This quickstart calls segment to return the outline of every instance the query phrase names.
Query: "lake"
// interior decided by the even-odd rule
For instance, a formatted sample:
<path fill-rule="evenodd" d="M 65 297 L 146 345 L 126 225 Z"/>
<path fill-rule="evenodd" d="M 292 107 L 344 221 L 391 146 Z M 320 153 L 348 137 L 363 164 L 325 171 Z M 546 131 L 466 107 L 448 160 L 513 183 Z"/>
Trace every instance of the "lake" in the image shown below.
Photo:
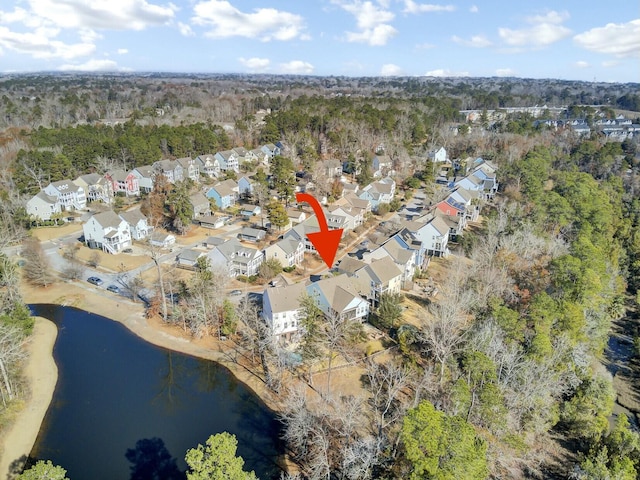
<path fill-rule="evenodd" d="M 280 470 L 276 464 L 277 457 L 285 451 L 280 437 L 280 425 L 272 412 L 224 367 L 216 363 L 167 350 L 147 343 L 133 334 L 120 324 L 107 318 L 70 307 L 51 305 L 31 305 L 32 314 L 53 320 L 59 331 L 54 350 L 59 376 L 53 400 L 48 410 L 31 455 L 34 459 L 48 459 L 66 469 L 71 480 L 184 479 L 186 450 L 205 443 L 209 435 L 225 431 L 235 434 L 238 440 L 238 453 L 245 459 L 245 470 L 254 470 L 260 479 L 279 478 Z"/>

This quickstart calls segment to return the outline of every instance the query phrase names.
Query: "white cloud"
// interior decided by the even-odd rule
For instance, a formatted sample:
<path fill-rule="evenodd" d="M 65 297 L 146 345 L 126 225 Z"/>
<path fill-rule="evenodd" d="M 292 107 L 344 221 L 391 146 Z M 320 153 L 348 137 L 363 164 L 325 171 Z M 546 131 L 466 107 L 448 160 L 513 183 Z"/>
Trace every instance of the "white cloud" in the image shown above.
<path fill-rule="evenodd" d="M 247 68 L 252 72 L 257 73 L 267 71 L 270 64 L 270 60 L 266 58 L 262 58 L 254 57 L 247 59 L 241 57 L 237 59 L 241 64 Z"/>
<path fill-rule="evenodd" d="M 509 68 L 502 68 L 496 70 L 496 75 L 500 77 L 508 77 L 515 76 L 516 72 L 513 69 Z"/>
<path fill-rule="evenodd" d="M 118 66 L 116 62 L 112 60 L 104 59 L 99 60 L 95 59 L 91 59 L 81 64 L 69 64 L 61 65 L 57 70 L 66 71 L 126 71 L 130 70 Z"/>
<path fill-rule="evenodd" d="M 311 74 L 314 70 L 314 66 L 310 63 L 298 60 L 294 60 L 287 63 L 283 63 L 279 65 L 280 73 L 289 74 Z"/>
<path fill-rule="evenodd" d="M 39 29 L 32 32 L 21 33 L 10 31 L 7 27 L 0 26 L 0 47 L 9 50 L 14 51 L 18 53 L 31 55 L 32 57 L 45 59 L 52 58 L 61 58 L 69 60 L 75 58 L 92 54 L 95 50 L 95 45 L 88 43 L 81 43 L 69 44 L 53 39 L 57 33 L 46 29 Z"/>
<path fill-rule="evenodd" d="M 479 12 L 479 8 L 475 5 L 473 5 L 469 8 L 469 12 L 473 13 L 477 13 Z"/>
<path fill-rule="evenodd" d="M 372 29 L 368 29 L 361 32 L 353 33 L 355 32 L 347 32 L 347 39 L 349 42 L 366 43 L 372 46 L 381 46 L 386 45 L 388 41 L 396 35 L 397 31 L 395 28 L 390 25 L 382 24 L 383 25 L 378 25 Z"/>
<path fill-rule="evenodd" d="M 128 53 L 128 49 L 124 48 L 121 48 L 117 49 L 117 54 L 121 55 L 126 54 Z"/>
<path fill-rule="evenodd" d="M 402 68 L 394 64 L 384 64 L 381 69 L 381 75 L 384 76 L 399 76 L 404 74 Z"/>
<path fill-rule="evenodd" d="M 586 68 L 590 67 L 590 64 L 586 61 L 578 61 L 574 63 L 575 66 L 579 68 Z"/>
<path fill-rule="evenodd" d="M 177 8 L 172 4 L 165 6 L 156 5 L 143 0 L 94 0 L 90 2 L 83 0 L 25 0 L 24 4 L 28 5 L 28 9 L 17 7 L 11 12 L 0 11 L 0 24 L 19 24 L 18 32 L 0 25 L 0 48 L 31 56 L 35 58 L 59 58 L 67 60 L 90 55 L 96 50 L 95 42 L 102 37 L 98 30 L 142 30 L 150 26 L 166 24 L 172 19 Z M 64 42 L 57 38 L 64 30 L 72 36 L 76 36 L 79 41 Z"/>
<path fill-rule="evenodd" d="M 611 61 L 603 61 L 601 65 L 606 68 L 610 68 L 619 65 L 620 62 L 618 61 L 613 60 Z"/>
<path fill-rule="evenodd" d="M 190 26 L 191 25 L 186 24 L 182 22 L 178 22 L 178 29 L 182 36 L 194 36 L 195 34 Z"/>
<path fill-rule="evenodd" d="M 405 6 L 403 13 L 408 13 L 415 14 L 420 13 L 443 12 L 452 12 L 456 10 L 456 6 L 452 5 L 426 4 L 417 3 L 412 0 L 404 0 Z"/>
<path fill-rule="evenodd" d="M 194 7 L 195 16 L 191 20 L 196 24 L 212 28 L 205 35 L 214 38 L 225 38 L 237 36 L 249 38 L 257 38 L 263 41 L 278 40 L 285 41 L 297 38 L 308 39 L 308 35 L 304 34 L 305 26 L 303 17 L 292 13 L 277 10 L 273 8 L 255 8 L 252 13 L 244 13 L 233 6 L 226 0 L 207 0 L 197 3 Z"/>
<path fill-rule="evenodd" d="M 469 72 L 454 72 L 450 70 L 446 69 L 435 69 L 437 70 L 432 70 L 425 73 L 424 76 L 437 77 L 464 77 L 469 76 Z"/>
<path fill-rule="evenodd" d="M 470 40 L 466 40 L 454 35 L 452 38 L 453 41 L 461 45 L 476 48 L 483 48 L 487 47 L 492 46 L 492 42 L 483 35 L 472 36 Z"/>
<path fill-rule="evenodd" d="M 640 18 L 623 24 L 616 24 L 610 23 L 603 27 L 595 28 L 574 36 L 574 41 L 579 45 L 585 49 L 599 53 L 609 54 L 619 57 L 636 57 L 640 56 Z"/>
<path fill-rule="evenodd" d="M 506 28 L 499 28 L 498 33 L 507 45 L 514 47 L 543 47 L 549 45 L 565 38 L 571 34 L 571 30 L 561 24 L 570 17 L 567 12 L 562 12 L 550 11 L 545 14 L 528 17 L 526 21 L 532 26 L 518 30 Z"/>
<path fill-rule="evenodd" d="M 418 44 L 414 47 L 417 49 L 430 49 L 435 48 L 435 46 L 434 44 L 426 43 L 421 43 L 423 44 Z"/>
<path fill-rule="evenodd" d="M 388 24 L 396 15 L 392 12 L 383 8 L 388 5 L 385 1 L 379 3 L 383 9 L 369 1 L 356 0 L 351 2 L 347 2 L 343 0 L 333 0 L 331 1 L 355 17 L 359 32 L 346 32 L 347 36 L 347 41 L 351 42 L 364 43 L 374 46 L 386 45 L 387 42 L 396 35 L 397 31 L 394 27 Z"/>
<path fill-rule="evenodd" d="M 30 7 L 30 14 L 36 16 L 61 28 L 78 29 L 78 28 L 120 30 L 142 30 L 150 26 L 166 24 L 172 19 L 177 8 L 171 4 L 167 6 L 154 5 L 144 0 L 94 0 L 90 2 L 83 0 L 28 0 Z"/>

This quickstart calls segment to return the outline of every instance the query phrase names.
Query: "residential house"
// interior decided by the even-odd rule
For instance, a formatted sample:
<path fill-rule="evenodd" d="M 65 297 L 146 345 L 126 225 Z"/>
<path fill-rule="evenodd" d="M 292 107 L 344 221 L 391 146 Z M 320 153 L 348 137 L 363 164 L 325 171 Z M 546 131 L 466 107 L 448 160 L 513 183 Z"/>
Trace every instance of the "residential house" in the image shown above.
<path fill-rule="evenodd" d="M 303 211 L 295 208 L 288 208 L 286 211 L 289 219 L 292 225 L 296 225 L 303 222 L 307 217 L 307 213 Z"/>
<path fill-rule="evenodd" d="M 464 205 L 464 217 L 468 220 L 474 222 L 478 220 L 480 211 L 479 198 L 480 200 L 480 192 L 467 190 L 463 188 L 458 187 L 450 194 L 448 198 L 451 198 L 455 203 Z"/>
<path fill-rule="evenodd" d="M 34 218 L 43 221 L 49 221 L 56 214 L 61 213 L 61 205 L 56 197 L 49 195 L 43 191 L 41 191 L 26 202 L 26 210 L 29 215 Z"/>
<path fill-rule="evenodd" d="M 261 150 L 264 154 L 268 155 L 269 159 L 273 159 L 276 155 L 277 156 L 281 154 L 281 149 L 277 145 L 271 143 L 261 146 Z"/>
<path fill-rule="evenodd" d="M 449 239 L 453 241 L 457 240 L 463 233 L 466 227 L 467 221 L 466 217 L 462 216 L 453 215 L 449 215 L 443 212 L 439 209 L 435 209 L 433 212 L 435 215 L 440 217 L 449 227 Z"/>
<path fill-rule="evenodd" d="M 359 184 L 357 183 L 342 182 L 343 185 L 342 194 L 343 197 L 347 195 L 348 194 L 357 194 L 357 193 L 359 189 Z"/>
<path fill-rule="evenodd" d="M 260 164 L 267 166 L 269 165 L 269 161 L 272 157 L 269 154 L 262 150 L 262 148 L 258 148 L 252 150 L 248 153 L 247 158 L 254 158 L 255 156 L 255 160 Z"/>
<path fill-rule="evenodd" d="M 102 176 L 96 173 L 92 173 L 80 176 L 73 182 L 84 190 L 86 199 L 89 201 L 99 201 L 107 204 L 111 204 L 114 195 L 112 183 Z"/>
<path fill-rule="evenodd" d="M 164 232 L 159 231 L 155 231 L 150 235 L 149 242 L 151 246 L 158 247 L 166 249 L 171 248 L 176 242 L 176 238 L 174 235 Z"/>
<path fill-rule="evenodd" d="M 154 163 L 152 166 L 156 174 L 164 175 L 169 183 L 173 184 L 180 181 L 184 180 L 184 170 L 181 164 L 174 160 L 168 159 L 164 159 Z"/>
<path fill-rule="evenodd" d="M 388 204 L 393 200 L 395 192 L 396 184 L 394 180 L 389 177 L 386 177 L 379 181 L 373 182 L 362 189 L 358 195 L 359 199 L 368 200 L 371 205 L 371 210 L 376 211 L 380 204 Z"/>
<path fill-rule="evenodd" d="M 237 182 L 238 186 L 238 193 L 241 198 L 246 198 L 250 197 L 253 193 L 253 185 L 250 179 L 246 176 L 242 176 Z"/>
<path fill-rule="evenodd" d="M 264 250 L 265 260 L 275 259 L 279 261 L 283 267 L 291 267 L 295 265 L 300 265 L 304 259 L 305 246 L 303 241 L 292 238 L 286 238 L 266 247 Z"/>
<path fill-rule="evenodd" d="M 338 264 L 334 267 L 337 272 L 346 274 L 351 276 L 355 276 L 356 272 L 361 269 L 365 267 L 367 263 L 349 255 L 347 255 L 342 258 Z"/>
<path fill-rule="evenodd" d="M 198 165 L 199 171 L 211 178 L 217 178 L 222 170 L 221 168 L 220 161 L 212 154 L 206 154 L 204 155 L 199 155 L 195 160 Z"/>
<path fill-rule="evenodd" d="M 424 218 L 424 222 L 423 226 L 413 233 L 416 238 L 422 242 L 427 255 L 440 257 L 448 255 L 449 251 L 447 247 L 449 239 L 449 233 L 450 229 L 448 224 L 439 216 L 429 215 Z"/>
<path fill-rule="evenodd" d="M 243 244 L 238 239 L 230 239 L 223 243 L 214 247 L 209 255 L 212 265 L 218 265 L 227 269 L 231 277 L 242 275 L 248 276 L 257 275 L 259 267 L 264 258 L 263 252 L 257 249 Z"/>
<path fill-rule="evenodd" d="M 198 260 L 201 257 L 205 256 L 206 252 L 192 248 L 181 250 L 176 256 L 176 266 L 187 269 L 194 270 L 197 268 Z"/>
<path fill-rule="evenodd" d="M 256 205 L 246 204 L 242 204 L 240 214 L 246 219 L 250 219 L 253 217 L 260 216 L 262 212 L 260 206 Z"/>
<path fill-rule="evenodd" d="M 329 159 L 322 162 L 324 172 L 327 178 L 331 179 L 338 178 L 342 177 L 343 173 L 343 167 L 341 162 L 335 159 Z"/>
<path fill-rule="evenodd" d="M 214 214 L 198 217 L 197 221 L 201 227 L 205 228 L 214 229 L 219 229 L 223 227 L 227 221 L 228 221 L 232 218 L 228 215 L 224 215 L 219 213 L 214 213 Z"/>
<path fill-rule="evenodd" d="M 229 171 L 239 172 L 239 167 L 238 156 L 236 152 L 232 150 L 228 150 L 224 151 L 216 152 L 215 157 L 219 163 L 222 171 Z"/>
<path fill-rule="evenodd" d="M 199 182 L 200 178 L 200 172 L 199 163 L 194 159 L 190 157 L 185 157 L 176 159 L 176 161 L 183 171 L 183 178 L 187 178 L 192 180 L 197 183 Z"/>
<path fill-rule="evenodd" d="M 364 223 L 364 210 L 361 208 L 355 207 L 351 205 L 346 205 L 340 206 L 335 204 L 327 209 L 330 211 L 327 217 L 332 216 L 339 216 L 344 218 L 345 220 L 342 228 L 346 230 L 352 230 Z"/>
<path fill-rule="evenodd" d="M 443 147 L 439 147 L 441 148 L 434 149 L 429 152 L 428 155 L 429 160 L 434 163 L 443 163 L 448 161 L 448 156 L 445 148 Z"/>
<path fill-rule="evenodd" d="M 372 171 L 374 178 L 381 178 L 386 176 L 392 171 L 393 167 L 393 162 L 389 156 L 382 153 L 374 155 L 372 162 Z"/>
<path fill-rule="evenodd" d="M 424 262 L 420 256 L 420 252 L 422 248 L 422 243 L 416 240 L 411 241 L 416 243 L 411 245 L 411 249 L 405 239 L 402 235 L 394 235 L 379 246 L 374 248 L 369 252 L 363 253 L 363 258 L 365 262 L 370 263 L 383 258 L 390 257 L 398 267 L 402 273 L 401 280 L 401 287 L 404 289 L 411 289 L 413 278 L 417 268 L 422 268 Z M 410 238 L 414 238 L 412 234 Z"/>
<path fill-rule="evenodd" d="M 232 188 L 228 184 L 224 183 L 220 183 L 207 190 L 206 197 L 214 200 L 219 209 L 225 209 L 235 204 L 236 197 L 235 193 Z"/>
<path fill-rule="evenodd" d="M 339 214 L 341 211 L 339 207 L 331 211 L 325 212 L 325 216 L 327 223 L 328 228 L 332 230 L 338 229 L 347 230 L 348 222 L 347 216 Z"/>
<path fill-rule="evenodd" d="M 197 192 L 189 196 L 189 201 L 193 209 L 193 217 L 194 219 L 201 216 L 207 216 L 211 214 L 211 208 L 209 200 L 202 192 Z"/>
<path fill-rule="evenodd" d="M 363 296 L 363 286 L 361 282 L 357 282 L 346 275 L 338 275 L 309 284 L 306 288 L 308 294 L 326 317 L 336 317 L 342 320 L 357 321 L 363 322 L 368 318 L 369 310 L 369 303 Z"/>
<path fill-rule="evenodd" d="M 253 228 L 247 227 L 243 227 L 238 235 L 238 239 L 249 242 L 258 243 L 265 239 L 266 233 L 264 230 Z"/>
<path fill-rule="evenodd" d="M 319 232 L 320 230 L 317 217 L 315 215 L 311 215 L 302 222 L 284 233 L 283 238 L 292 238 L 304 242 L 305 247 L 305 251 L 312 252 L 316 252 L 315 248 L 308 237 L 309 233 Z"/>
<path fill-rule="evenodd" d="M 128 223 L 122 218 L 112 211 L 105 211 L 91 216 L 83 225 L 83 231 L 85 243 L 91 248 L 100 248 L 107 253 L 116 254 L 131 246 L 131 235 Z"/>
<path fill-rule="evenodd" d="M 73 182 L 69 180 L 60 180 L 62 181 L 53 182 L 43 189 L 46 194 L 51 197 L 55 197 L 62 211 L 83 210 L 86 208 L 86 198 L 84 189 Z"/>
<path fill-rule="evenodd" d="M 140 194 L 139 182 L 137 176 L 132 172 L 128 172 L 121 169 L 117 169 L 105 173 L 105 178 L 111 183 L 114 194 L 123 193 L 127 196 L 136 196 Z"/>
<path fill-rule="evenodd" d="M 132 174 L 138 179 L 138 183 L 140 192 L 145 193 L 150 193 L 154 188 L 154 183 L 155 173 L 154 168 L 150 165 L 145 165 L 137 167 L 132 170 Z"/>
<path fill-rule="evenodd" d="M 387 256 L 380 259 L 375 260 L 356 271 L 355 276 L 363 280 L 369 285 L 370 289 L 367 297 L 372 307 L 379 307 L 382 294 L 399 294 L 401 289 L 403 272 L 394 261 L 392 258 Z"/>
<path fill-rule="evenodd" d="M 498 184 L 495 171 L 491 166 L 484 164 L 478 167 L 473 171 L 472 175 L 476 177 L 482 181 L 482 191 L 485 192 L 486 196 L 490 198 L 494 196 L 498 189 Z"/>
<path fill-rule="evenodd" d="M 149 225 L 146 217 L 141 213 L 139 209 L 127 211 L 120 213 L 120 217 L 127 222 L 131 236 L 135 240 L 142 240 L 148 237 L 153 229 L 153 227 Z"/>
<path fill-rule="evenodd" d="M 265 289 L 262 299 L 262 316 L 271 330 L 272 334 L 279 337 L 283 337 L 289 340 L 295 335 L 299 328 L 300 315 L 302 314 L 302 309 L 301 300 L 306 293 L 304 282 L 295 284 Z"/>
<path fill-rule="evenodd" d="M 363 219 L 364 220 L 367 213 L 371 213 L 372 209 L 371 203 L 368 200 L 359 198 L 356 194 L 350 193 L 345 195 L 341 198 L 334 202 L 334 205 L 345 206 L 349 206 L 362 211 Z"/>

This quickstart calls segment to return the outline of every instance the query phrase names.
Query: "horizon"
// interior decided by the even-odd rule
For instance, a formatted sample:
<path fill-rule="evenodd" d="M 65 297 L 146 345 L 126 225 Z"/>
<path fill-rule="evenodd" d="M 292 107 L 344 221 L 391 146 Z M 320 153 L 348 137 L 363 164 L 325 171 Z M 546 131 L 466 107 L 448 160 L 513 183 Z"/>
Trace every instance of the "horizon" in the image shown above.
<path fill-rule="evenodd" d="M 598 83 L 637 83 L 640 79 L 640 14 L 598 2 L 587 6 L 580 0 L 566 0 L 559 9 L 553 2 L 531 5 L 500 0 L 467 2 L 425 3 L 415 0 L 318 0 L 311 2 L 270 1 L 268 5 L 252 0 L 102 0 L 88 4 L 83 0 L 8 0 L 0 11 L 0 56 L 5 74 L 48 72 L 171 72 L 197 73 L 335 76 L 355 78 L 374 77 L 493 78 L 552 79 Z"/>

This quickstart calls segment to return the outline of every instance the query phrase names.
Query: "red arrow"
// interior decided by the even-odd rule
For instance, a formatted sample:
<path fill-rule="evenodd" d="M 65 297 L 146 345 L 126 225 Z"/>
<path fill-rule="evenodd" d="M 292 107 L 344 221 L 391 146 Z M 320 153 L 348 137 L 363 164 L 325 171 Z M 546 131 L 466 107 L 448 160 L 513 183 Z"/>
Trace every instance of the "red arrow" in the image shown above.
<path fill-rule="evenodd" d="M 308 233 L 307 236 L 314 246 L 316 250 L 329 268 L 332 267 L 343 232 L 343 229 L 337 229 L 329 230 L 324 212 L 321 207 L 317 199 L 309 194 L 303 193 L 296 193 L 296 199 L 298 203 L 306 202 L 311 206 L 318 220 L 320 231 L 313 233 Z"/>

